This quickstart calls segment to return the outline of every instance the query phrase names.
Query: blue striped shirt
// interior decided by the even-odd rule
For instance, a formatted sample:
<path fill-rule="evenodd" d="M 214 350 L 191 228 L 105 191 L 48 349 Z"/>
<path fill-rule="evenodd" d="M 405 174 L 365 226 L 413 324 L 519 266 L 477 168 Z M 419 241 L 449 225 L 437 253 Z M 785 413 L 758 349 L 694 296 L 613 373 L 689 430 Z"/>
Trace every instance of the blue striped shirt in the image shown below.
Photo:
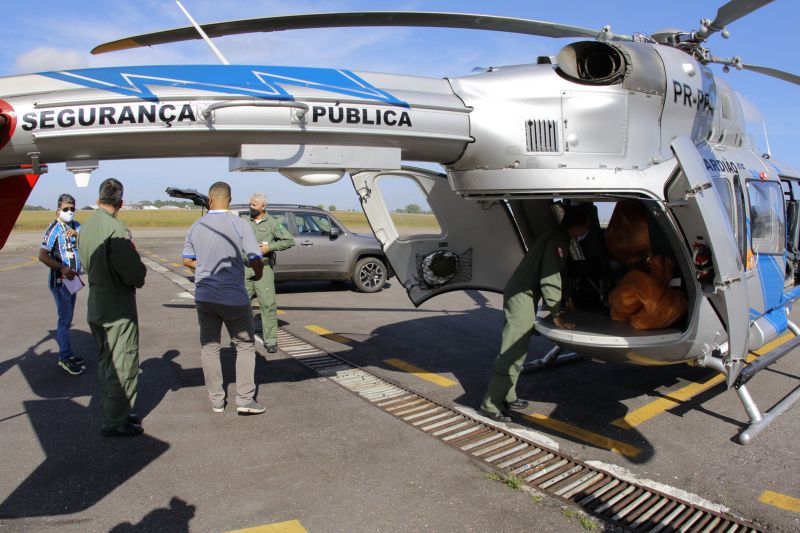
<path fill-rule="evenodd" d="M 76 236 L 69 238 L 66 235 L 66 230 L 71 228 L 78 232 L 80 231 L 80 224 L 76 221 L 66 224 L 57 219 L 50 224 L 45 233 L 41 244 L 41 248 L 48 251 L 51 258 L 77 272 L 79 272 L 81 267 L 81 263 L 76 244 Z M 49 286 L 54 287 L 61 283 L 61 275 L 60 271 L 51 269 L 48 279 Z"/>

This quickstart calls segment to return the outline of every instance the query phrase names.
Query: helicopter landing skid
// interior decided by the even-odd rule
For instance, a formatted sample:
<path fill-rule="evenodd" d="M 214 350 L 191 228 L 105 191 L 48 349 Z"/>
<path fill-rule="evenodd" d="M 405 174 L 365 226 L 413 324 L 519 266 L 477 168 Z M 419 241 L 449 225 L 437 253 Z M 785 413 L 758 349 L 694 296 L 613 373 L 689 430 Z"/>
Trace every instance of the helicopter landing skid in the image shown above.
<path fill-rule="evenodd" d="M 744 445 L 749 443 L 781 414 L 787 410 L 800 399 L 800 384 L 779 402 L 772 407 L 769 411 L 762 413 L 753 399 L 745 384 L 735 386 L 736 391 L 750 420 L 749 424 L 738 436 L 738 441 Z M 723 362 L 722 358 L 714 356 L 705 356 L 698 364 L 719 371 L 727 378 L 729 369 Z M 790 321 L 789 328 L 797 337 L 791 342 L 800 341 L 800 329 Z M 760 356 L 768 358 L 771 352 Z M 780 347 L 775 349 L 780 350 Z"/>
<path fill-rule="evenodd" d="M 545 355 L 538 359 L 523 364 L 521 371 L 522 373 L 538 371 L 562 365 L 567 363 L 583 361 L 589 359 L 589 357 L 575 352 L 564 352 L 563 348 L 556 345 L 548 351 Z"/>

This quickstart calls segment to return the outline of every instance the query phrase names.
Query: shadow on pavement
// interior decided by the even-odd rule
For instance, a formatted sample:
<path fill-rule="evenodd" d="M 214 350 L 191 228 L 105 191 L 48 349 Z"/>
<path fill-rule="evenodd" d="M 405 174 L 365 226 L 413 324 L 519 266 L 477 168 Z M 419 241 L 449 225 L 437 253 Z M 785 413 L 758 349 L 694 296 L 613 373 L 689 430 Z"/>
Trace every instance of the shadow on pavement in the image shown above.
<path fill-rule="evenodd" d="M 359 292 L 354 284 L 348 280 L 333 281 L 315 280 L 282 280 L 276 282 L 276 294 L 302 293 L 313 292 Z M 387 289 L 392 287 L 391 282 L 384 282 L 383 288 Z"/>
<path fill-rule="evenodd" d="M 9 518 L 62 515 L 79 512 L 94 505 L 166 451 L 170 445 L 146 434 L 132 439 L 110 439 L 99 436 L 99 420 L 89 413 L 90 409 L 82 406 L 70 399 L 47 399 L 22 402 L 45 454 L 45 459 L 0 505 L 0 517 Z"/>
<path fill-rule="evenodd" d="M 190 532 L 189 523 L 195 515 L 196 506 L 191 505 L 177 497 L 173 497 L 170 501 L 168 507 L 156 509 L 147 514 L 138 524 L 132 524 L 128 522 L 121 523 L 111 529 L 108 533 L 186 533 Z"/>
<path fill-rule="evenodd" d="M 140 362 L 139 391 L 135 408 L 135 412 L 143 419 L 159 405 L 168 392 L 191 387 L 204 387 L 204 380 L 201 368 L 193 368 L 185 369 L 174 360 L 180 355 L 180 351 L 171 349 L 166 351 L 161 357 L 153 357 Z"/>
<path fill-rule="evenodd" d="M 97 396 L 100 387 L 97 377 L 96 350 L 92 336 L 84 331 L 72 329 L 72 344 L 77 354 L 93 354 L 86 358 L 87 370 L 80 376 L 69 376 L 57 366 L 58 355 L 52 352 L 36 353 L 36 348 L 53 338 L 53 332 L 32 346 L 23 354 L 4 363 L 4 367 L 18 366 L 34 394 L 42 399 L 24 401 L 23 406 L 45 456 L 44 460 L 0 505 L 0 518 L 11 518 L 63 515 L 79 512 L 92 506 L 144 468 L 168 449 L 170 445 L 146 434 L 132 439 L 105 438 L 100 435 L 101 417 Z M 153 397 L 153 408 L 166 394 L 162 381 L 155 381 L 155 385 L 140 380 L 139 398 Z M 74 398 L 91 397 L 88 406 L 81 405 Z M 151 363 L 150 368 L 157 367 L 165 364 Z M 167 366 L 175 363 L 167 361 Z"/>
<path fill-rule="evenodd" d="M 713 371 L 681 365 L 665 367 L 644 367 L 588 361 L 522 375 L 517 386 L 518 396 L 539 405 L 554 404 L 556 409 L 545 411 L 549 418 L 637 447 L 641 450 L 635 457 L 625 457 L 629 462 L 637 464 L 650 462 L 656 451 L 652 443 L 636 428 L 621 429 L 610 423 L 625 416 L 629 410 L 624 402 L 631 398 L 658 396 L 657 390 L 687 381 L 702 381 L 714 375 Z M 416 318 L 379 327 L 364 341 L 351 343 L 344 358 L 362 366 L 375 365 L 392 372 L 398 370 L 384 362 L 384 358 L 398 358 L 433 373 L 444 374 L 452 373 L 465 392 L 453 402 L 476 410 L 480 405 L 499 346 L 503 319 L 502 311 L 491 307 L 479 293 L 475 309 L 444 316 Z M 566 435 L 518 416 L 515 421 L 521 425 L 590 447 L 596 446 L 577 437 Z M 541 336 L 534 336 L 531 341 L 528 360 L 533 360 L 545 354 L 552 344 Z M 522 414 L 530 414 L 538 409 L 535 404 Z M 683 407 L 690 408 L 698 404 L 690 400 Z"/>

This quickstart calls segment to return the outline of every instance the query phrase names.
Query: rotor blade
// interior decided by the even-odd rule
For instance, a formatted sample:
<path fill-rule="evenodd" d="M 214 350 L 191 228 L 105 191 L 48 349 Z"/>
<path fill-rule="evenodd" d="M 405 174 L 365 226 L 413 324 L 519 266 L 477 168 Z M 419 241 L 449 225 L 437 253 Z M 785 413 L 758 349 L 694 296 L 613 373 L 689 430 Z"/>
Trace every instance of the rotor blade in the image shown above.
<path fill-rule="evenodd" d="M 534 20 L 473 14 L 422 12 L 354 12 L 350 13 L 322 13 L 236 20 L 200 25 L 210 38 L 236 34 L 316 28 L 373 26 L 403 26 L 436 27 L 489 30 L 558 38 L 565 37 L 584 37 L 595 38 L 603 31 L 580 27 Z M 99 45 L 92 50 L 92 55 L 141 47 L 197 39 L 201 38 L 193 27 L 184 27 L 135 36 Z M 628 35 L 611 35 L 612 40 L 632 40 Z"/>
<path fill-rule="evenodd" d="M 699 31 L 697 35 L 706 40 L 710 35 L 721 30 L 731 23 L 741 18 L 773 1 L 774 0 L 731 0 L 718 9 L 716 17 L 711 23 L 707 32 Z"/>
<path fill-rule="evenodd" d="M 792 83 L 800 85 L 800 76 L 777 69 L 755 65 L 743 64 L 744 69 L 770 76 Z"/>

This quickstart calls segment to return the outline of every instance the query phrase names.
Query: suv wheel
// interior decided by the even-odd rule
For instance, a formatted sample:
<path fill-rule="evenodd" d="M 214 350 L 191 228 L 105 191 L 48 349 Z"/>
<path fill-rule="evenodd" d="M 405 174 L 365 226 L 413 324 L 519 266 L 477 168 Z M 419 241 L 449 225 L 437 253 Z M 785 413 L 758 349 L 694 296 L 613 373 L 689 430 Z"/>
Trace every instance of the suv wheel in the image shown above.
<path fill-rule="evenodd" d="M 373 293 L 381 290 L 387 279 L 387 269 L 385 264 L 382 260 L 375 257 L 366 257 L 361 259 L 357 262 L 354 270 L 353 281 L 359 291 L 367 293 Z"/>

